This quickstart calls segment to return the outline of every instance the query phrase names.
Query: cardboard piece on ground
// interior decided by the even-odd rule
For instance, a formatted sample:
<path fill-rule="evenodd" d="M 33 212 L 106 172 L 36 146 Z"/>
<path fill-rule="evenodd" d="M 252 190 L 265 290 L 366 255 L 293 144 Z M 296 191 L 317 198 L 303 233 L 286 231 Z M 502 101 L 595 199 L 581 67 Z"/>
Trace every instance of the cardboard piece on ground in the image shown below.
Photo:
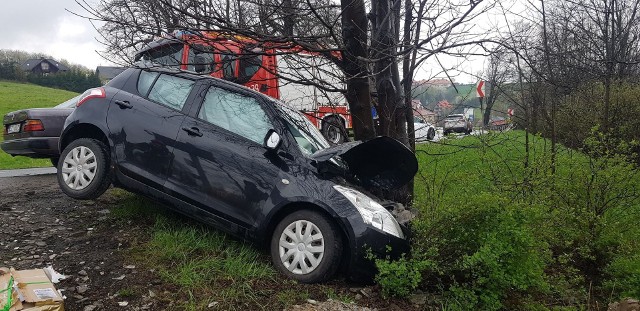
<path fill-rule="evenodd" d="M 12 292 L 13 296 L 10 311 L 64 311 L 64 304 L 63 299 L 58 292 L 43 269 L 25 270 L 18 271 L 11 269 L 10 273 L 0 276 L 0 288 L 4 283 L 5 289 L 8 285 L 9 279 L 13 277 L 14 284 Z M 5 293 L 0 293 L 0 308 L 4 308 L 8 300 Z M 3 276 L 9 276 L 6 283 Z"/>

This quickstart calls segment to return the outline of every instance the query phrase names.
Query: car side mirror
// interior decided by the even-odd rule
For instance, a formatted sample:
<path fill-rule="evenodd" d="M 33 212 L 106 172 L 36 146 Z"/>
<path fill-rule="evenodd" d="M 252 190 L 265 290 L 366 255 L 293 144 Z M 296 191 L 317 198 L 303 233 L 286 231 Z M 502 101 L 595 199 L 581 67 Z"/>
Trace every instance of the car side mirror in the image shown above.
<path fill-rule="evenodd" d="M 269 150 L 277 150 L 279 147 L 282 141 L 280 136 L 274 129 L 270 129 L 266 134 L 263 146 Z"/>
<path fill-rule="evenodd" d="M 203 73 L 206 69 L 206 60 L 203 56 L 199 55 L 196 55 L 194 59 L 194 68 L 197 73 Z"/>

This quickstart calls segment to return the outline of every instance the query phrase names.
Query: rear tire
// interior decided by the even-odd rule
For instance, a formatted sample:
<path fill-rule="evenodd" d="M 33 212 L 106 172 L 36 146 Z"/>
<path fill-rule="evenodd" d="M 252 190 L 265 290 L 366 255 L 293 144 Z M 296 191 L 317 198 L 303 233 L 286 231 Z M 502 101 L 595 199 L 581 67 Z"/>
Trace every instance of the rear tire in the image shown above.
<path fill-rule="evenodd" d="M 427 135 L 427 140 L 433 140 L 435 136 L 435 129 L 431 128 L 429 128 Z"/>
<path fill-rule="evenodd" d="M 346 141 L 346 134 L 347 132 L 345 127 L 339 119 L 335 117 L 330 117 L 323 119 L 322 126 L 322 133 L 325 138 L 333 145 L 337 145 L 342 143 Z"/>
<path fill-rule="evenodd" d="M 342 238 L 339 230 L 334 221 L 322 214 L 308 210 L 299 210 L 285 217 L 276 227 L 271 238 L 270 249 L 272 261 L 277 270 L 289 278 L 305 283 L 316 283 L 330 279 L 336 272 L 340 266 L 342 253 Z"/>
<path fill-rule="evenodd" d="M 105 145 L 101 142 L 97 140 L 89 138 L 80 138 L 70 143 L 61 154 L 57 174 L 58 183 L 65 194 L 75 199 L 87 200 L 96 198 L 103 194 L 108 188 L 111 185 L 113 174 L 110 168 L 110 158 Z"/>

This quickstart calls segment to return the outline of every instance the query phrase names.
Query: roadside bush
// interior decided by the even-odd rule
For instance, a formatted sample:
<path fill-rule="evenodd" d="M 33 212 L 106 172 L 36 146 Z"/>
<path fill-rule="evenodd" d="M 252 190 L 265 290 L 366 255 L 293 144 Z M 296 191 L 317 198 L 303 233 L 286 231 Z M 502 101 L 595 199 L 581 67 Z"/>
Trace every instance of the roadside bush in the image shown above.
<path fill-rule="evenodd" d="M 545 291 L 547 287 L 543 274 L 547 255 L 545 243 L 536 237 L 533 227 L 540 218 L 535 209 L 514 204 L 507 199 L 493 194 L 484 193 L 458 206 L 441 211 L 433 217 L 423 217 L 415 222 L 415 235 L 413 253 L 414 258 L 434 263 L 422 271 L 424 288 L 431 291 L 435 290 L 440 291 L 460 309 L 498 310 L 506 306 L 502 303 L 511 295 L 523 295 L 529 292 Z"/>
<path fill-rule="evenodd" d="M 410 259 L 403 257 L 398 260 L 392 261 L 377 258 L 375 262 L 379 272 L 375 277 L 375 281 L 381 286 L 383 297 L 407 297 L 412 291 L 416 289 L 422 278 L 421 273 L 429 264 L 429 262 Z"/>
<path fill-rule="evenodd" d="M 597 158 L 567 159 L 563 166 L 572 172 L 554 180 L 554 212 L 562 217 L 549 220 L 555 227 L 564 229 L 556 231 L 552 246 L 555 258 L 567 257 L 568 262 L 556 262 L 554 268 L 559 269 L 574 268 L 584 280 L 581 286 L 589 291 L 588 296 L 583 300 L 595 304 L 606 305 L 608 299 L 620 299 L 629 294 L 639 298 L 638 281 L 633 281 L 640 279 L 640 264 L 638 260 L 640 232 L 635 221 L 640 215 L 640 176 L 635 165 L 627 162 L 627 155 L 612 153 Z"/>
<path fill-rule="evenodd" d="M 413 223 L 414 232 L 412 261 L 431 263 L 421 269 L 419 288 L 441 299 L 441 304 L 452 310 L 484 310 L 513 309 L 524 310 L 597 309 L 625 297 L 640 298 L 640 227 L 637 223 L 640 213 L 640 172 L 633 160 L 634 141 L 623 141 L 596 128 L 584 143 L 584 152 L 558 146 L 554 172 L 551 168 L 550 143 L 540 136 L 530 135 L 528 152 L 524 151 L 524 133 L 519 131 L 509 133 L 467 138 L 443 144 L 427 144 L 419 147 L 420 172 L 416 182 L 416 197 L 416 208 L 422 212 Z"/>

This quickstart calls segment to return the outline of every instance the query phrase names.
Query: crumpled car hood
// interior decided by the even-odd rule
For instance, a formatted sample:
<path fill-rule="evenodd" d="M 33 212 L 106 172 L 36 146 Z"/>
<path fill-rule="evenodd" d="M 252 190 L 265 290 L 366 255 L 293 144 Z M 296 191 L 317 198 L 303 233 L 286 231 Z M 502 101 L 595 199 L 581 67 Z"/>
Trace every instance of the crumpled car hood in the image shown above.
<path fill-rule="evenodd" d="M 346 143 L 329 148 L 321 150 L 311 155 L 311 158 L 319 162 L 327 162 L 338 155 L 348 166 L 349 172 L 353 174 L 362 185 L 367 188 L 374 188 L 387 189 L 400 187 L 408 183 L 414 176 L 418 169 L 417 159 L 412 151 L 400 142 L 390 137 L 382 136 L 366 141 L 356 141 Z"/>

